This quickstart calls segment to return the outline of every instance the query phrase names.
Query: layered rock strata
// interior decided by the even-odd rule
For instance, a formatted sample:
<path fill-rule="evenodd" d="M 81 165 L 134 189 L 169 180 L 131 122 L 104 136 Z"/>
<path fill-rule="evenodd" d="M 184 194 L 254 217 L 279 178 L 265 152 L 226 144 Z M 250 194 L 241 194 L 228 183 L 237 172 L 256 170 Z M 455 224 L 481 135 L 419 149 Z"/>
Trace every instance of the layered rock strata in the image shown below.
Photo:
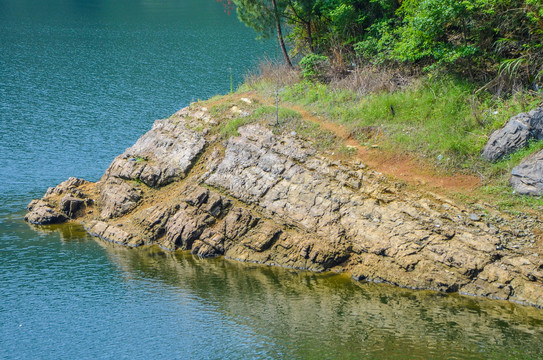
<path fill-rule="evenodd" d="M 203 257 L 223 255 L 231 259 L 319 271 L 329 270 L 349 272 L 355 278 L 394 284 L 402 287 L 464 293 L 520 302 L 543 307 L 543 262 L 540 251 L 541 239 L 533 232 L 542 225 L 535 219 L 509 219 L 489 207 L 465 208 L 448 199 L 429 193 L 420 193 L 369 169 L 356 160 L 338 161 L 317 152 L 311 142 L 290 131 L 285 132 L 264 122 L 250 124 L 239 129 L 239 135 L 223 140 L 217 134 L 218 121 L 205 108 L 194 106 L 183 110 L 168 119 L 155 122 L 153 128 L 124 153 L 115 159 L 99 182 L 91 183 L 73 178 L 49 190 L 43 198 L 30 203 L 26 220 L 37 225 L 71 220 L 83 224 L 89 233 L 105 240 L 129 246 L 156 245 L 171 251 L 183 249 Z"/>

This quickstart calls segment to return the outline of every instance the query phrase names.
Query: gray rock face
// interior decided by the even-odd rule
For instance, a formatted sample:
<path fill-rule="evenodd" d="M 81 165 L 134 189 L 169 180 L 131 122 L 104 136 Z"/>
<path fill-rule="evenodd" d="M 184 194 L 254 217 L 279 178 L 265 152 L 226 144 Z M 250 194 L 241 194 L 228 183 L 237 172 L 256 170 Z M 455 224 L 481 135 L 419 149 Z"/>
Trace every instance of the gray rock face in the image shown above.
<path fill-rule="evenodd" d="M 180 119 L 176 122 L 169 120 L 157 120 L 150 131 L 145 134 L 132 146 L 114 160 L 106 172 L 106 178 L 114 177 L 126 180 L 138 180 L 151 187 L 159 187 L 167 184 L 177 179 L 183 178 L 207 143 L 201 133 L 187 128 L 184 120 Z"/>
<path fill-rule="evenodd" d="M 83 179 L 76 178 L 71 176 L 69 179 L 61 183 L 55 187 L 51 187 L 46 191 L 45 197 L 55 195 L 59 195 L 71 192 L 75 194 L 79 197 L 85 197 L 85 195 L 81 193 L 80 186 L 87 184 L 89 184 L 89 182 Z"/>
<path fill-rule="evenodd" d="M 543 108 L 538 108 L 526 113 L 522 113 L 512 117 L 504 127 L 492 133 L 482 152 L 482 157 L 490 161 L 496 161 L 526 146 L 530 140 L 536 139 L 538 140 L 543 139 Z"/>
<path fill-rule="evenodd" d="M 512 175 L 510 179 L 510 184 L 518 194 L 540 196 L 538 195 L 543 195 L 543 149 L 525 159 L 516 167 L 512 169 Z"/>
<path fill-rule="evenodd" d="M 258 125 L 249 125 L 239 130 L 241 136 L 229 139 L 225 157 L 217 169 L 205 182 L 209 185 L 221 187 L 226 189 L 239 199 L 249 203 L 258 202 L 270 188 L 283 178 L 282 174 L 291 169 L 295 166 L 295 161 L 304 162 L 310 155 L 314 154 L 314 150 L 304 144 L 289 137 L 280 141 L 267 129 Z"/>

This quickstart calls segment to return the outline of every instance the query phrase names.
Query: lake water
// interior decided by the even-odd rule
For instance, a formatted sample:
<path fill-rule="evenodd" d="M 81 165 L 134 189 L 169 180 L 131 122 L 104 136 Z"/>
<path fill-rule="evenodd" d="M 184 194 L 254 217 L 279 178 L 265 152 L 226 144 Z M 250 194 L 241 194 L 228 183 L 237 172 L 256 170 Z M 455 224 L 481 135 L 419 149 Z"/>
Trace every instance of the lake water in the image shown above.
<path fill-rule="evenodd" d="M 166 117 L 193 101 L 230 91 L 230 70 L 235 84 L 264 56 L 278 56 L 274 42 L 255 42 L 253 33 L 224 12 L 216 0 L 0 0 L 0 233 L 0 359 L 90 359 L 94 358 L 258 359 L 540 359 L 543 353 L 543 311 L 506 302 L 399 289 L 384 285 L 360 283 L 338 274 L 316 274 L 228 261 L 223 259 L 202 260 L 185 253 L 167 253 L 157 249 L 126 249 L 94 239 L 75 225 L 32 227 L 22 221 L 25 205 L 71 175 L 97 181 L 113 158 L 149 129 L 154 119 Z"/>

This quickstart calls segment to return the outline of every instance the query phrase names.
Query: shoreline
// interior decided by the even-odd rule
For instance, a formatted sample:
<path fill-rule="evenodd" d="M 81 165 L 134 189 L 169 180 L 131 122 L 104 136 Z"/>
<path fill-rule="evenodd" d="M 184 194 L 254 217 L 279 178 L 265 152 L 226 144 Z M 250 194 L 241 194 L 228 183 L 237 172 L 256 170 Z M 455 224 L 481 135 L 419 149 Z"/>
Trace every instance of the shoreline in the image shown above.
<path fill-rule="evenodd" d="M 265 116 L 251 118 L 258 110 L 259 99 L 237 97 L 219 113 L 211 101 L 194 104 L 179 111 L 168 119 L 160 120 L 130 148 L 114 160 L 100 181 L 93 183 L 73 178 L 48 191 L 42 199 L 31 202 L 25 221 L 38 224 L 72 221 L 82 224 L 89 234 L 126 246 L 157 245 L 166 251 L 187 250 L 201 257 L 221 256 L 241 261 L 316 271 L 345 272 L 356 280 L 386 283 L 400 287 L 458 293 L 506 300 L 543 308 L 543 262 L 533 246 L 537 236 L 530 230 L 539 223 L 535 218 L 516 218 L 484 205 L 470 207 L 446 197 L 383 175 L 353 156 L 339 158 L 319 149 L 314 140 L 304 132 L 305 120 L 294 116 L 279 126 Z M 235 121 L 236 128 L 228 134 L 223 130 Z M 311 133 L 318 139 L 321 133 Z"/>

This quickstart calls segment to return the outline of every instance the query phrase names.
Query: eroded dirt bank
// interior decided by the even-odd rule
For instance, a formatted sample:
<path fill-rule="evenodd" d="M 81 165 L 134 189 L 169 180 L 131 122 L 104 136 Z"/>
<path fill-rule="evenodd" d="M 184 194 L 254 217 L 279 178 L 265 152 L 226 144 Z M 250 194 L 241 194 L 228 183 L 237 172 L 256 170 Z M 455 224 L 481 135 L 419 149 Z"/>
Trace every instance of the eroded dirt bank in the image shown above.
<path fill-rule="evenodd" d="M 220 122 L 206 106 L 194 104 L 167 119 L 156 121 L 152 129 L 113 161 L 98 183 L 72 178 L 54 188 L 50 188 L 42 199 L 31 202 L 26 220 L 35 224 L 74 221 L 83 224 L 89 233 L 109 241 L 129 246 L 156 245 L 168 250 L 184 249 L 204 257 L 222 255 L 234 259 L 319 271 L 329 270 L 349 272 L 355 278 L 389 283 L 404 287 L 463 293 L 510 300 L 543 307 L 543 264 L 539 232 L 542 224 L 535 218 L 507 216 L 485 205 L 469 208 L 443 196 L 413 188 L 375 171 L 355 157 L 345 160 L 333 159 L 318 151 L 314 143 L 293 131 L 274 126 L 273 122 L 259 121 L 240 127 L 236 135 L 224 139 L 219 132 Z M 239 101 L 231 110 L 232 118 L 247 116 L 252 110 L 250 102 Z"/>

